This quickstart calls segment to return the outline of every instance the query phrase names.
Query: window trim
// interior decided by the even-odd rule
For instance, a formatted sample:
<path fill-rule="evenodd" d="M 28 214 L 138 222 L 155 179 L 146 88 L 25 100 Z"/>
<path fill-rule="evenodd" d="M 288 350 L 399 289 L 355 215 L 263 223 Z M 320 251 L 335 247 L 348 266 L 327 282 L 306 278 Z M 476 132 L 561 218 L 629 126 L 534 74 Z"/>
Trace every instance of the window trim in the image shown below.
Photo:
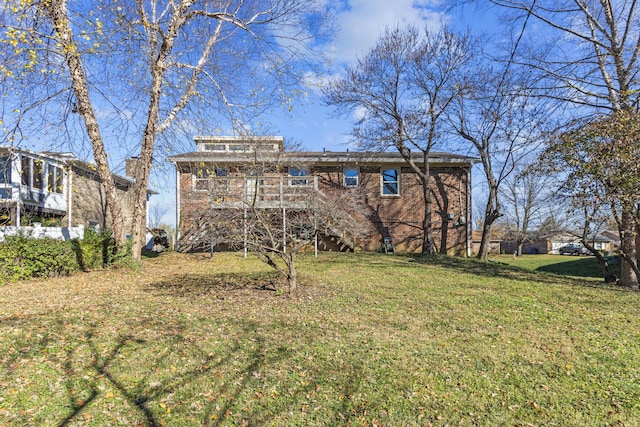
<path fill-rule="evenodd" d="M 358 167 L 354 166 L 355 167 L 344 167 L 343 170 L 343 186 L 346 188 L 355 188 L 359 187 L 360 183 L 360 172 Z M 348 185 L 347 182 L 348 177 L 350 179 L 355 179 L 355 184 L 353 185 Z M 347 171 L 355 171 L 355 176 L 347 176 Z"/>
<path fill-rule="evenodd" d="M 401 168 L 380 168 L 380 195 L 383 197 L 399 197 L 401 194 Z M 396 188 L 396 193 L 385 193 L 385 183 L 391 184 L 395 184 Z M 396 175 L 396 179 L 392 181 L 390 180 L 385 180 L 385 171 L 395 171 Z"/>
<path fill-rule="evenodd" d="M 64 172 L 62 167 L 51 163 L 47 165 L 46 184 L 47 182 L 47 192 L 57 194 L 64 194 Z"/>
<path fill-rule="evenodd" d="M 0 157 L 0 176 L 4 178 L 0 181 L 0 185 L 4 186 L 12 184 L 12 159 L 11 155 L 7 154 L 2 154 Z"/>
<path fill-rule="evenodd" d="M 21 178 L 20 182 L 21 186 L 32 187 L 32 183 L 33 167 L 32 158 L 22 154 L 20 164 L 21 168 L 20 173 Z"/>
<path fill-rule="evenodd" d="M 288 167 L 288 175 L 291 177 L 309 177 L 309 171 L 307 168 L 293 167 Z M 309 180 L 305 178 L 303 179 L 291 179 L 289 182 L 291 186 L 305 186 L 309 184 Z"/>
<path fill-rule="evenodd" d="M 211 169 L 205 166 L 198 166 L 192 175 L 193 179 L 192 185 L 193 191 L 203 192 L 208 190 L 208 182 L 211 175 Z M 200 189 L 199 184 L 199 183 L 204 182 L 204 187 Z"/>

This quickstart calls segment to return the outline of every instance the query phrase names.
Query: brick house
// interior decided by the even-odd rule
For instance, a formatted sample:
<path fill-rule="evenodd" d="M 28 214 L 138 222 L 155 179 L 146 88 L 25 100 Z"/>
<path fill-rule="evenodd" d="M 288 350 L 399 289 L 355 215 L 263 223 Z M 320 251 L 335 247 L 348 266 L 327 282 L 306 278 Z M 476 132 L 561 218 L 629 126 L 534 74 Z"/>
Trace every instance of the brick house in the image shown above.
<path fill-rule="evenodd" d="M 109 228 L 112 221 L 106 200 L 104 188 L 94 165 L 76 158 L 73 154 L 48 152 L 37 153 L 14 147 L 0 147 L 0 225 L 20 226 L 35 221 L 69 227 L 81 225 L 103 228 Z M 130 190 L 134 181 L 129 178 L 113 174 L 125 215 L 125 229 L 129 230 L 132 222 L 133 202 Z M 158 194 L 149 190 L 148 195 Z"/>
<path fill-rule="evenodd" d="M 250 140 L 236 137 L 195 137 L 197 151 L 168 157 L 176 168 L 176 210 L 179 237 L 178 244 L 198 248 L 193 244 L 198 238 L 194 218 L 211 209 L 240 208 L 247 195 L 247 188 L 256 186 L 266 209 L 270 191 L 280 194 L 280 204 L 289 191 L 305 186 L 319 195 L 337 191 L 355 191 L 365 207 L 359 219 L 364 231 L 355 239 L 337 232 L 319 236 L 321 248 L 375 251 L 380 249 L 387 238 L 399 252 L 415 252 L 420 250 L 422 241 L 423 195 L 419 179 L 397 152 L 288 152 L 283 149 L 283 137 L 259 137 Z M 433 210 L 433 234 L 439 251 L 452 254 L 469 255 L 471 250 L 470 216 L 471 212 L 471 168 L 475 160 L 469 157 L 446 153 L 432 153 L 429 159 L 432 178 L 431 190 L 434 197 Z M 225 187 L 224 203 L 211 201 L 211 187 Z"/>

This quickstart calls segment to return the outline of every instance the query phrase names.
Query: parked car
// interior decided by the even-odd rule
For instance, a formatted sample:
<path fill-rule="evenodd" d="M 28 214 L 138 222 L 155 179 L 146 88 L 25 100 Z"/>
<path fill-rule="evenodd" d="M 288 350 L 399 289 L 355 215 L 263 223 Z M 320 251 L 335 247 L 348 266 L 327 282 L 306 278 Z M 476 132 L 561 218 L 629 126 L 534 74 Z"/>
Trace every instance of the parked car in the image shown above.
<path fill-rule="evenodd" d="M 564 255 L 566 254 L 579 256 L 580 255 L 593 255 L 590 251 L 580 243 L 570 243 L 570 244 L 563 246 L 559 249 L 559 254 Z"/>

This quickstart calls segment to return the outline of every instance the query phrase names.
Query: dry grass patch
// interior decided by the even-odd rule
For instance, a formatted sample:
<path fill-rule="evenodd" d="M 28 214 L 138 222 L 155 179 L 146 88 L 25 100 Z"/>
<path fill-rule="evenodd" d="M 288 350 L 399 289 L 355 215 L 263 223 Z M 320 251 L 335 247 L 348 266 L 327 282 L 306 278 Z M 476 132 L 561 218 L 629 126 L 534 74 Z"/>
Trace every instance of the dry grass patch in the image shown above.
<path fill-rule="evenodd" d="M 578 282 L 470 260 L 439 258 L 430 259 L 372 254 L 322 254 L 318 259 L 304 255 L 300 261 L 301 296 L 292 299 L 275 292 L 279 278 L 262 263 L 233 254 L 216 254 L 213 260 L 174 253 L 147 260 L 140 271 L 112 270 L 49 280 L 18 283 L 0 288 L 0 388 L 0 425 L 328 425 L 572 425 L 639 424 L 640 407 L 640 294 L 583 286 Z"/>

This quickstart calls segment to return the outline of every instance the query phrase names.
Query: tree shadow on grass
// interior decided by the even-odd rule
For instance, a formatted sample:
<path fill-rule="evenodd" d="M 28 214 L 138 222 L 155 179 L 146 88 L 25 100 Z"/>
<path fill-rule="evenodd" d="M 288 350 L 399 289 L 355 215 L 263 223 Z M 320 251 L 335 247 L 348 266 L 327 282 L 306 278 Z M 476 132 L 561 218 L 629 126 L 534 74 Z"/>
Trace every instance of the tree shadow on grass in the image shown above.
<path fill-rule="evenodd" d="M 445 256 L 410 256 L 412 261 L 421 264 L 442 267 L 464 273 L 493 278 L 501 278 L 518 281 L 530 281 L 549 284 L 564 284 L 572 286 L 585 286 L 592 287 L 597 285 L 618 289 L 602 282 L 581 280 L 575 277 L 566 277 L 571 276 L 596 278 L 601 276 L 594 275 L 592 266 L 588 269 L 584 269 L 582 274 L 575 274 L 567 272 L 567 267 L 550 265 L 545 267 L 540 267 L 536 270 L 531 270 L 494 261 L 484 261 L 473 258 L 464 258 Z M 585 263 L 594 262 L 593 258 L 585 259 Z M 575 271 L 579 271 L 582 266 L 577 266 Z"/>
<path fill-rule="evenodd" d="M 146 290 L 156 291 L 163 295 L 174 296 L 195 296 L 212 295 L 224 298 L 224 294 L 241 292 L 264 291 L 274 292 L 279 289 L 284 285 L 284 280 L 278 275 L 274 273 L 218 273 L 216 274 L 191 274 L 177 275 L 169 279 L 151 283 L 147 286 Z"/>
<path fill-rule="evenodd" d="M 558 275 L 562 275 L 599 279 L 603 279 L 602 269 L 596 258 L 592 256 L 590 257 L 584 257 L 569 259 L 563 262 L 542 266 L 537 268 L 536 271 Z M 620 271 L 619 264 L 615 265 L 610 265 L 611 272 L 617 276 L 619 276 Z"/>
<path fill-rule="evenodd" d="M 209 342 L 194 339 L 189 322 L 177 323 L 171 317 L 169 328 L 161 321 L 146 326 L 158 333 L 151 338 L 145 336 L 143 330 L 135 330 L 113 336 L 103 329 L 103 320 L 94 321 L 86 325 L 71 325 L 72 319 L 57 315 L 55 319 L 39 317 L 3 319 L 2 327 L 11 326 L 27 331 L 37 331 L 40 327 L 40 321 L 45 320 L 51 335 L 16 343 L 15 354 L 0 354 L 0 358 L 9 365 L 1 380 L 10 382 L 12 378 L 24 378 L 26 367 L 44 363 L 57 371 L 56 379 L 43 380 L 57 382 L 64 392 L 51 401 L 47 400 L 42 408 L 16 415 L 12 420 L 18 425 L 37 425 L 37 413 L 48 412 L 48 424 L 59 426 L 78 424 L 97 425 L 97 420 L 89 421 L 110 406 L 114 422 L 153 427 L 165 424 L 167 413 L 162 403 L 170 399 L 178 405 L 181 399 L 189 403 L 204 400 L 201 394 L 204 389 L 212 397 L 204 402 L 202 410 L 194 414 L 194 425 L 227 425 L 232 422 L 228 414 L 237 413 L 242 401 L 264 389 L 263 372 L 273 366 L 287 370 L 296 347 L 272 341 L 258 330 L 264 326 L 255 321 L 237 318 L 233 320 L 233 337 L 218 337 L 219 344 L 213 348 Z M 268 424 L 279 415 L 284 416 L 305 403 L 305 395 L 314 389 L 314 383 L 279 383 L 282 378 L 277 377 L 277 395 L 292 394 L 287 400 L 267 407 L 254 406 L 241 414 L 252 425 Z M 17 395 L 2 395 L 9 408 Z M 31 377 L 32 382 L 43 381 Z M 350 379 L 345 379 L 345 384 L 351 384 Z M 56 415 L 49 412 L 54 407 Z M 182 395 L 179 399 L 171 396 Z M 116 397 L 107 397 L 111 393 Z"/>
<path fill-rule="evenodd" d="M 69 359 L 65 364 L 65 386 L 67 390 L 70 411 L 68 415 L 56 425 L 62 427 L 79 421 L 82 413 L 103 393 L 105 382 L 109 389 L 115 389 L 139 421 L 135 424 L 154 427 L 166 424 L 164 409 L 158 409 L 159 403 L 173 394 L 183 392 L 190 394 L 191 384 L 201 381 L 208 382 L 230 366 L 238 366 L 236 373 L 237 377 L 229 381 L 217 382 L 211 381 L 212 386 L 211 394 L 227 397 L 221 406 L 213 400 L 202 412 L 200 425 L 217 425 L 225 421 L 230 409 L 255 379 L 256 374 L 266 363 L 265 339 L 255 333 L 258 324 L 251 321 L 239 321 L 242 325 L 242 340 L 230 341 L 224 352 L 215 353 L 194 341 L 180 341 L 181 352 L 190 355 L 185 362 L 189 369 L 169 369 L 170 377 L 157 381 L 149 376 L 159 366 L 172 363 L 165 360 L 176 355 L 169 352 L 157 358 L 147 370 L 147 375 L 133 382 L 131 375 L 121 371 L 122 358 L 128 361 L 129 368 L 135 370 L 135 352 L 150 344 L 145 340 L 129 335 L 122 335 L 113 343 L 110 351 L 106 355 L 99 350 L 98 335 L 93 327 L 85 336 L 91 351 L 92 358 L 91 367 L 96 373 L 94 379 L 84 385 L 88 392 L 88 397 L 80 401 L 74 399 L 73 394 L 77 394 L 77 381 L 79 377 L 86 374 L 82 369 L 73 369 L 73 364 Z M 278 363 L 290 357 L 292 353 L 284 347 L 269 353 L 269 363 Z M 253 414 L 264 423 L 276 414 L 263 414 Z"/>

